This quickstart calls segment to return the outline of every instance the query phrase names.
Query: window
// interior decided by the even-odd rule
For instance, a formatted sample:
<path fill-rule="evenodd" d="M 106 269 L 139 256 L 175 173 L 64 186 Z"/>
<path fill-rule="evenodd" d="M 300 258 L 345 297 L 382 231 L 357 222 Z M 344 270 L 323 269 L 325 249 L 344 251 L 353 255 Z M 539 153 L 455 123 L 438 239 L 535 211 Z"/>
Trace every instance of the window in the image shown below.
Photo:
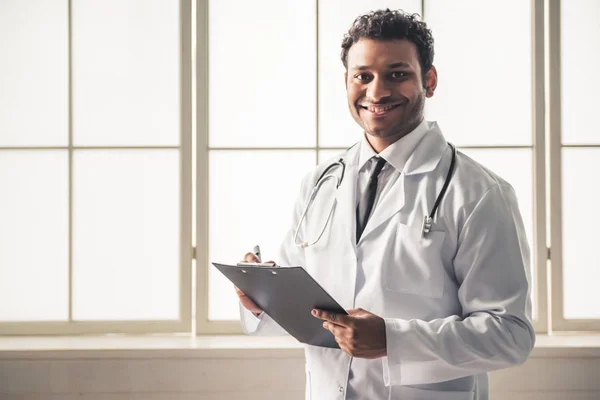
<path fill-rule="evenodd" d="M 595 250 L 596 244 L 593 227 L 600 222 L 600 217 L 591 209 L 600 199 L 600 191 L 595 184 L 600 152 L 600 130 L 588 121 L 595 112 L 595 94 L 600 88 L 600 81 L 596 72 L 600 67 L 600 29 L 595 21 L 600 17 L 600 3 L 591 0 L 551 1 L 548 8 L 549 34 L 549 83 L 550 181 L 550 222 L 552 282 L 551 297 L 553 328 L 557 330 L 600 330 L 600 296 L 594 285 L 600 278 L 600 258 Z"/>
<path fill-rule="evenodd" d="M 360 130 L 350 116 L 347 107 L 343 77 L 344 70 L 339 58 L 341 40 L 352 21 L 363 12 L 383 7 L 398 8 L 422 14 L 433 31 L 436 42 L 436 65 L 441 77 L 435 97 L 427 102 L 426 119 L 439 121 L 445 136 L 468 155 L 483 162 L 514 185 L 532 248 L 531 270 L 536 328 L 543 332 L 547 325 L 547 309 L 544 289 L 546 258 L 545 194 L 544 81 L 543 1 L 525 2 L 517 0 L 499 3 L 474 1 L 448 2 L 435 0 L 415 1 L 316 1 L 312 5 L 302 4 L 303 9 L 291 14 L 285 5 L 265 4 L 245 9 L 240 2 L 208 2 L 208 48 L 198 47 L 199 54 L 208 54 L 208 81 L 209 122 L 205 131 L 199 130 L 199 137 L 207 136 L 206 147 L 199 146 L 199 154 L 206 152 L 205 174 L 208 178 L 206 207 L 210 222 L 200 220 L 199 227 L 206 226 L 207 243 L 197 242 L 203 258 L 199 259 L 199 287 L 208 286 L 209 296 L 199 293 L 198 312 L 198 332 L 239 331 L 237 301 L 230 284 L 209 266 L 209 260 L 237 260 L 258 242 L 266 255 L 275 254 L 283 230 L 290 219 L 282 210 L 290 210 L 302 176 L 320 160 L 341 152 L 360 138 Z M 221 91 L 231 96 L 241 91 L 236 80 L 219 84 L 214 80 L 223 76 L 227 63 L 214 61 L 225 53 L 226 37 L 247 34 L 249 28 L 236 22 L 227 26 L 226 35 L 217 26 L 221 18 L 232 18 L 231 9 L 244 14 L 248 20 L 265 18 L 265 14 L 278 21 L 276 38 L 253 35 L 254 39 L 246 51 L 256 43 L 278 50 L 283 37 L 290 47 L 296 46 L 296 61 L 291 67 L 281 61 L 276 64 L 295 78 L 280 81 L 271 63 L 258 74 L 252 74 L 252 84 L 262 88 L 243 95 L 249 99 L 269 92 L 264 87 L 278 86 L 277 98 L 286 94 L 285 106 L 299 109 L 293 114 L 276 109 L 275 120 L 258 113 L 250 106 L 254 120 L 240 128 L 231 127 L 225 137 L 241 136 L 226 147 L 213 141 L 219 123 L 232 124 L 230 115 L 214 113 Z M 276 122 L 280 115 L 285 116 L 286 139 L 262 132 L 274 126 L 268 123 L 257 130 L 249 129 L 267 121 Z M 268 196 L 259 197 L 275 186 L 283 197 L 275 204 L 269 203 L 265 211 L 251 212 Z M 235 200 L 235 193 L 257 193 L 256 204 L 242 204 Z M 269 159 L 277 162 L 278 158 L 285 159 L 285 175 L 279 171 L 268 171 Z M 504 29 L 506 21 L 498 17 L 498 7 L 510 14 L 511 30 Z M 219 229 L 237 222 L 246 227 L 234 233 Z M 295 90 L 296 79 L 316 89 L 312 92 Z M 306 19 L 300 32 L 295 25 L 301 14 Z M 265 220 L 271 220 L 267 227 L 277 227 L 272 231 L 265 229 Z M 316 48 L 317 59 L 313 61 L 311 46 Z M 258 189 L 253 176 L 262 176 Z M 232 50 L 240 47 L 237 43 L 227 46 Z M 244 59 L 263 59 L 258 54 Z M 455 23 L 461 19 L 469 20 L 469 24 Z M 305 32 L 302 43 L 298 44 L 300 33 Z M 308 132 L 313 139 L 302 142 Z M 312 24 L 316 34 L 305 29 Z M 302 125 L 301 134 L 293 129 Z M 282 58 L 287 61 L 287 47 Z M 219 93 L 212 95 L 214 86 Z"/>
<path fill-rule="evenodd" d="M 438 121 L 447 139 L 509 181 L 516 190 L 531 247 L 531 271 L 536 331 L 600 330 L 600 297 L 592 285 L 600 279 L 600 259 L 594 252 L 594 226 L 600 222 L 592 208 L 600 198 L 594 179 L 600 152 L 600 132 L 587 120 L 593 115 L 600 62 L 600 7 L 595 0 L 560 1 L 328 0 L 303 1 L 181 0 L 87 0 L 5 0 L 0 7 L 0 52 L 4 55 L 0 70 L 0 305 L 0 334 L 145 333 L 163 332 L 240 333 L 237 298 L 230 283 L 210 265 L 211 261 L 234 262 L 259 243 L 265 259 L 274 258 L 292 215 L 292 208 L 303 177 L 320 161 L 343 151 L 359 139 L 362 133 L 348 113 L 340 54 L 342 37 L 356 16 L 377 8 L 398 8 L 421 14 L 433 31 L 439 82 L 435 96 L 426 102 L 426 119 Z"/>
<path fill-rule="evenodd" d="M 0 309 L 0 333 L 172 332 L 189 330 L 190 320 L 191 160 L 190 16 L 190 2 L 98 0 L 81 1 L 7 0 L 0 5 L 0 49 L 4 57 L 0 67 L 0 188 Z"/>
<path fill-rule="evenodd" d="M 534 80 L 533 67 L 544 62 L 534 50 L 536 45 L 543 45 L 543 38 L 538 42 L 533 40 L 541 24 L 540 16 L 535 20 L 533 2 L 514 0 L 501 3 L 501 10 L 490 2 L 471 0 L 452 2 L 440 0 L 426 0 L 424 16 L 434 35 L 436 55 L 434 61 L 440 78 L 436 93 L 426 104 L 426 119 L 438 121 L 446 139 L 456 144 L 459 150 L 492 170 L 508 181 L 515 188 L 531 249 L 531 280 L 533 293 L 538 289 L 538 270 L 545 269 L 546 253 L 541 256 L 535 251 L 536 247 L 545 247 L 544 227 L 535 225 L 534 212 L 538 211 L 533 199 L 537 191 L 543 193 L 544 172 L 534 169 L 534 160 L 544 157 L 543 130 L 537 130 L 533 120 L 543 118 L 536 107 L 543 97 L 533 97 L 533 91 L 540 88 L 540 83 Z M 545 314 L 539 315 L 540 296 L 533 295 L 534 324 L 539 330 L 545 325 Z M 469 19 L 469 24 L 456 24 L 458 19 Z M 510 19 L 511 29 L 505 29 L 506 18 Z"/>
<path fill-rule="evenodd" d="M 357 16 L 373 7 L 392 7 L 405 6 L 418 13 L 420 1 L 351 1 L 285 2 L 274 0 L 252 3 L 240 1 L 208 1 L 208 49 L 198 49 L 208 55 L 208 126 L 206 131 L 199 130 L 199 137 L 206 137 L 206 148 L 198 148 L 199 160 L 207 153 L 204 176 L 208 176 L 208 220 L 199 220 L 198 229 L 209 228 L 204 234 L 209 239 L 198 265 L 198 287 L 208 287 L 208 295 L 200 293 L 197 304 L 197 331 L 217 331 L 240 332 L 238 311 L 238 303 L 230 282 L 211 266 L 209 261 L 236 261 L 258 242 L 266 259 L 277 254 L 281 238 L 291 222 L 292 208 L 303 176 L 315 166 L 318 160 L 340 152 L 359 139 L 360 131 L 348 113 L 343 78 L 343 67 L 339 58 L 341 40 L 351 21 Z M 254 199 L 239 201 L 235 196 L 241 193 L 255 193 Z M 244 67 L 242 79 L 231 79 L 240 75 L 240 59 Z M 245 227 L 232 232 L 231 225 Z M 199 186 L 199 198 L 203 195 Z"/>

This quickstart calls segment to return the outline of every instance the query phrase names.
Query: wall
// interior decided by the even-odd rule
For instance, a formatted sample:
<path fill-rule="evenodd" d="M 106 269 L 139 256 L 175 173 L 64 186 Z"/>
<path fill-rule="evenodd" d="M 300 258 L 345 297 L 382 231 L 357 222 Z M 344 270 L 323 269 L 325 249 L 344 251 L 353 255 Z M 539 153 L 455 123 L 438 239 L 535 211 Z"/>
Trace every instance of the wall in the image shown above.
<path fill-rule="evenodd" d="M 171 400 L 175 399 L 230 400 L 234 399 L 261 400 L 303 400 L 304 376 L 304 362 L 302 350 L 298 347 L 269 349 L 253 348 L 232 348 L 191 345 L 178 348 L 99 349 L 27 350 L 0 350 L 0 399 L 5 400 Z M 491 374 L 492 400 L 600 400 L 600 347 L 588 348 L 573 348 L 566 346 L 561 348 L 536 348 L 531 357 L 524 365 Z"/>

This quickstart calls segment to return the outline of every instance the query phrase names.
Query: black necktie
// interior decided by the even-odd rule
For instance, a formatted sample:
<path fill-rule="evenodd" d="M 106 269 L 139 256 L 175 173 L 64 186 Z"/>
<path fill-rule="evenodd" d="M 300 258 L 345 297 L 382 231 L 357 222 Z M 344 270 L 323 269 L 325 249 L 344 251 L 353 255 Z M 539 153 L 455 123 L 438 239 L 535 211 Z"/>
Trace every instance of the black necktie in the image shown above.
<path fill-rule="evenodd" d="M 377 163 L 370 177 L 366 188 L 361 197 L 357 208 L 356 241 L 358 242 L 363 232 L 371 213 L 376 195 L 379 175 L 386 162 L 383 158 L 378 158 Z"/>

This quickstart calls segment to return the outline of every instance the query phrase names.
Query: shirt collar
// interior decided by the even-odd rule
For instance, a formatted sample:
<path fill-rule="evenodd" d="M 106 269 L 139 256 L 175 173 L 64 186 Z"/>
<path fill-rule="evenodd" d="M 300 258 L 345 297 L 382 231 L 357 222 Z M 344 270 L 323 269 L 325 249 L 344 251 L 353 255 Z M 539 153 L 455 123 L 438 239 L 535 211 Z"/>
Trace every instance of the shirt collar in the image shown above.
<path fill-rule="evenodd" d="M 398 171 L 402 172 L 406 163 L 421 140 L 430 129 L 428 121 L 423 120 L 415 129 L 386 148 L 379 155 L 374 151 L 366 138 L 366 134 L 364 134 L 361 140 L 360 149 L 359 162 L 358 166 L 360 171 L 373 156 L 380 156 L 390 164 Z"/>

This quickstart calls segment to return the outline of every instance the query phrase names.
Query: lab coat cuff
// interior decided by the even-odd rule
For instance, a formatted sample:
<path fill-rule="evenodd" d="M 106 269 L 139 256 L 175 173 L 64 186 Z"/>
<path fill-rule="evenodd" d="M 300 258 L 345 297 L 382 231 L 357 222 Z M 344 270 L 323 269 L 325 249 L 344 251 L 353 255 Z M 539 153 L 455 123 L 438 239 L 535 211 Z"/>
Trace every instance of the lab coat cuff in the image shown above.
<path fill-rule="evenodd" d="M 402 376 L 402 347 L 401 338 L 403 333 L 407 332 L 410 328 L 408 320 L 399 319 L 385 318 L 386 344 L 387 356 L 382 359 L 384 384 L 387 386 L 400 385 Z"/>
<path fill-rule="evenodd" d="M 246 334 L 250 335 L 256 332 L 264 316 L 264 312 L 257 316 L 253 313 L 244 307 L 243 307 L 240 302 L 239 306 L 240 312 L 240 320 L 243 332 Z"/>

